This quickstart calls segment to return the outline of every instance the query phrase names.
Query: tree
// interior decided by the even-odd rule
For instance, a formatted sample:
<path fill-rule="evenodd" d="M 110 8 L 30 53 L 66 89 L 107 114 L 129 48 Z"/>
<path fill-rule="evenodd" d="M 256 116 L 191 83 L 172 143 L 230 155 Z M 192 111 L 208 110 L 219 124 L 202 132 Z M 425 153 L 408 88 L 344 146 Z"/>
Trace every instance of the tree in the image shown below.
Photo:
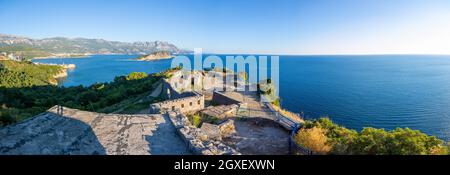
<path fill-rule="evenodd" d="M 142 79 L 148 77 L 148 75 L 144 72 L 134 72 L 130 73 L 130 74 L 126 76 L 126 80 L 137 80 Z"/>
<path fill-rule="evenodd" d="M 9 112 L 5 111 L 1 112 L 0 110 L 0 126 L 8 125 L 13 123 L 16 122 L 16 119 L 13 117 L 12 116 Z"/>
<path fill-rule="evenodd" d="M 331 151 L 332 147 L 328 144 L 328 139 L 325 135 L 326 130 L 318 127 L 312 127 L 314 128 L 306 129 L 301 129 L 296 135 L 294 139 L 297 143 L 306 148 L 318 154 L 327 154 Z"/>
<path fill-rule="evenodd" d="M 445 142 L 433 136 L 429 136 L 417 130 L 412 130 L 408 128 L 398 128 L 391 131 L 387 131 L 383 129 L 369 128 L 365 128 L 360 132 L 343 127 L 333 123 L 330 119 L 323 118 L 312 121 L 308 121 L 303 125 L 303 129 L 298 132 L 297 135 L 304 135 L 301 137 L 313 137 L 311 138 L 303 138 L 303 140 L 316 140 L 314 135 L 308 134 L 303 134 L 302 131 L 307 131 L 312 128 L 319 128 L 323 129 L 324 135 L 327 137 L 328 145 L 332 147 L 329 153 L 332 154 L 345 154 L 368 155 L 419 155 L 442 154 L 448 154 L 448 147 Z"/>

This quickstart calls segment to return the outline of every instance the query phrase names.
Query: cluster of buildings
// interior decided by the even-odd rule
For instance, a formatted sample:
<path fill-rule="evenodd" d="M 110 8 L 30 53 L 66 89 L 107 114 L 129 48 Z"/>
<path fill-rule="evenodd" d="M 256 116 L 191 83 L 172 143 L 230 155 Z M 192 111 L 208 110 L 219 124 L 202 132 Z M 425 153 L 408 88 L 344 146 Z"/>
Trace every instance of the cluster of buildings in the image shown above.
<path fill-rule="evenodd" d="M 1 56 L 10 60 L 17 61 L 24 61 L 25 59 L 26 58 L 22 55 L 24 54 L 18 53 L 20 54 L 13 53 L 1 52 L 0 55 Z"/>
<path fill-rule="evenodd" d="M 235 73 L 213 72 L 209 72 L 207 76 L 204 71 L 194 71 L 190 72 L 178 71 L 173 73 L 172 77 L 168 79 L 164 79 L 162 83 L 162 88 L 159 96 L 167 100 L 158 103 L 150 104 L 150 113 L 164 113 L 172 111 L 179 111 L 183 113 L 192 113 L 199 112 L 210 116 L 222 118 L 226 114 L 238 112 L 235 108 L 247 105 L 241 100 L 234 99 L 223 94 L 236 89 L 236 85 L 245 84 L 244 80 L 237 77 Z M 211 103 L 217 104 L 213 106 L 209 105 L 205 105 L 205 94 L 210 94 L 212 97 Z M 226 76 L 230 76 L 229 79 L 236 79 L 235 86 L 225 83 Z M 211 79 L 207 78 L 209 76 L 215 77 Z"/>

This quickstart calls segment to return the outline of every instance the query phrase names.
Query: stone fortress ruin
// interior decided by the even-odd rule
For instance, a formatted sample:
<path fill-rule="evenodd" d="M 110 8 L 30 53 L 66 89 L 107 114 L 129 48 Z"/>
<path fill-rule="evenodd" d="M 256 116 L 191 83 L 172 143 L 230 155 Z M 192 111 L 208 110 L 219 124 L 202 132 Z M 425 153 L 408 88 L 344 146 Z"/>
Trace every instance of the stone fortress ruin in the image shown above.
<path fill-rule="evenodd" d="M 158 87 L 153 90 L 152 95 L 163 99 L 163 101 L 151 104 L 145 114 L 104 114 L 84 111 L 62 107 L 53 107 L 46 112 L 30 119 L 0 129 L 0 154 L 36 154 L 41 155 L 52 154 L 75 154 L 88 155 L 97 154 L 120 155 L 144 155 L 148 154 L 173 155 L 193 154 L 206 155 L 272 154 L 289 154 L 289 125 L 295 124 L 280 120 L 280 115 L 264 102 L 262 102 L 258 92 L 250 91 L 234 91 L 241 84 L 245 84 L 242 79 L 236 78 L 242 74 L 218 71 L 195 71 L 189 72 L 177 71 L 169 78 L 163 79 Z M 230 77 L 239 80 L 228 86 L 223 80 Z M 207 78 L 207 74 L 214 75 L 213 81 Z"/>
<path fill-rule="evenodd" d="M 191 71 L 187 73 L 182 71 L 178 71 L 173 74 L 171 78 L 164 80 L 164 88 L 160 89 L 163 96 L 168 100 L 150 105 L 150 113 L 167 113 L 172 121 L 181 137 L 188 147 L 190 151 L 196 154 L 210 155 L 223 154 L 287 154 L 288 131 L 282 129 L 282 124 L 275 121 L 277 117 L 261 103 L 257 92 L 245 90 L 249 88 L 247 87 L 241 91 L 235 91 L 241 85 L 246 85 L 245 78 L 239 77 L 245 75 L 226 71 L 213 71 L 209 72 L 201 71 Z M 218 121 L 212 123 L 205 121 L 197 128 L 187 116 L 196 114 L 202 118 L 206 118 L 211 117 Z M 227 79 L 234 79 L 231 85 L 225 83 Z"/>

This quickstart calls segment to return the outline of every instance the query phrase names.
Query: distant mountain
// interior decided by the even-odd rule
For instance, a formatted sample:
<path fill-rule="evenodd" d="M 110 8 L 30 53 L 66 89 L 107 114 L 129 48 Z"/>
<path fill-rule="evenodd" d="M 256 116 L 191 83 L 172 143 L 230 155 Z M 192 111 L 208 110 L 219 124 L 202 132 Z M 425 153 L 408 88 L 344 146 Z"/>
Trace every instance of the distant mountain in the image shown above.
<path fill-rule="evenodd" d="M 127 42 L 109 41 L 102 39 L 71 38 L 59 37 L 39 39 L 33 39 L 25 37 L 10 35 L 6 35 L 0 34 L 0 51 L 8 51 L 7 49 L 14 51 L 21 51 L 21 49 L 26 48 L 26 50 L 30 50 L 44 52 L 54 55 L 57 54 L 125 54 L 150 54 L 159 51 L 167 51 L 173 53 L 184 53 L 189 51 L 182 50 L 170 43 L 161 41 L 141 42 L 133 42 L 131 43 Z"/>

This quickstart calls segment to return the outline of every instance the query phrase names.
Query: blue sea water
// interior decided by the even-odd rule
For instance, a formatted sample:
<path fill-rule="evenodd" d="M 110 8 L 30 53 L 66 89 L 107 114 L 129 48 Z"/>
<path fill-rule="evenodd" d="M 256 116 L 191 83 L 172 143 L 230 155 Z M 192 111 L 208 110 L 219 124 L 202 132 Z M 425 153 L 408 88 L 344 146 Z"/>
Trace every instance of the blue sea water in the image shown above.
<path fill-rule="evenodd" d="M 331 118 L 335 122 L 350 128 L 359 130 L 365 127 L 375 127 L 389 130 L 399 127 L 407 127 L 420 130 L 431 135 L 435 135 L 444 140 L 450 140 L 450 56 L 400 55 L 384 55 L 382 56 L 280 56 L 280 93 L 283 107 L 297 113 L 304 113 L 305 118 L 312 119 L 324 116 Z M 76 69 L 70 72 L 64 86 L 88 85 L 98 82 L 112 81 L 115 76 L 122 75 L 137 71 L 152 73 L 161 71 L 169 68 L 172 60 L 164 60 L 149 62 L 132 61 L 133 55 L 100 55 L 87 58 L 76 58 L 35 60 L 35 62 L 76 64 Z"/>

